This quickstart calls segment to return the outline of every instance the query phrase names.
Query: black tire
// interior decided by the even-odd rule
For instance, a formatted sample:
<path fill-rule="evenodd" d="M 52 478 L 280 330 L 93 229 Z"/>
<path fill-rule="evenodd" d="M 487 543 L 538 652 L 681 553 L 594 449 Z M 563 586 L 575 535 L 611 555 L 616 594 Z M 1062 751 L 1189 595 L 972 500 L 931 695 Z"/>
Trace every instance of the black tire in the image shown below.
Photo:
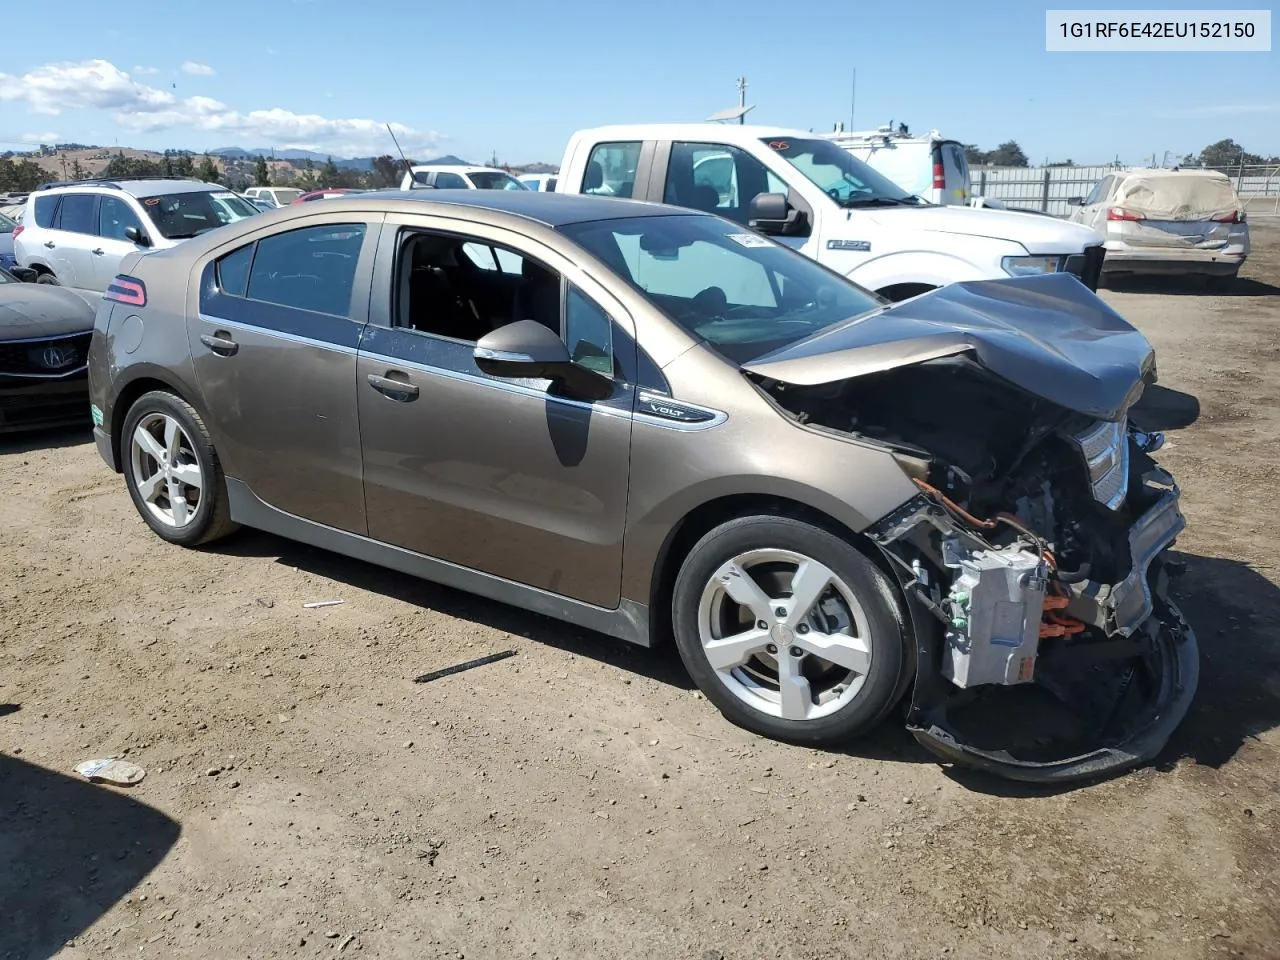
<path fill-rule="evenodd" d="M 727 719 L 739 726 L 774 739 L 814 746 L 833 746 L 850 741 L 876 727 L 901 696 L 904 666 L 909 660 L 909 632 L 903 604 L 894 584 L 868 557 L 848 541 L 812 524 L 786 517 L 751 516 L 734 519 L 710 531 L 696 543 L 683 562 L 674 589 L 672 608 L 674 634 L 681 658 L 698 687 Z M 720 565 L 750 550 L 784 549 L 817 560 L 838 576 L 858 599 L 870 628 L 872 651 L 871 664 L 859 694 L 829 716 L 799 721 L 772 716 L 750 707 L 724 685 L 707 659 L 699 636 L 698 613 L 704 589 Z"/>
<path fill-rule="evenodd" d="M 41 272 L 38 276 L 36 281 L 38 284 L 55 285 L 59 285 L 59 282 L 57 278 L 54 274 L 46 272 Z"/>
<path fill-rule="evenodd" d="M 139 514 L 156 535 L 173 544 L 192 547 L 210 543 L 235 531 L 239 526 L 230 519 L 224 472 L 204 423 L 195 409 L 183 399 L 167 391 L 151 391 L 139 397 L 130 408 L 125 419 L 121 436 L 121 453 L 127 489 Z M 153 413 L 160 413 L 174 418 L 181 426 L 189 439 L 204 480 L 200 499 L 193 519 L 180 529 L 167 526 L 152 515 L 137 487 L 131 460 L 132 436 L 141 419 Z"/>

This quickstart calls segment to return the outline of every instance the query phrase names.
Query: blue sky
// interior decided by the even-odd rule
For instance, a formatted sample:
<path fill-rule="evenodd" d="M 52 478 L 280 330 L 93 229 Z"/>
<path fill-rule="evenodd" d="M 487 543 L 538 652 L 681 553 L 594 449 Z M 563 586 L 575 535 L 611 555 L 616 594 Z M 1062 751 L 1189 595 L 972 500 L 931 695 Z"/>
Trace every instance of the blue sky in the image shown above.
<path fill-rule="evenodd" d="M 789 4 L 751 0 L 654 0 L 633 4 L 594 0 L 368 3 L 328 0 L 225 0 L 217 5 L 137 0 L 118 16 L 97 0 L 61 0 L 55 29 L 40 43 L 9 43 L 0 59 L 0 142 L 0 151 L 51 139 L 144 147 L 299 146 L 347 156 L 391 152 L 383 122 L 393 122 L 406 149 L 418 158 L 450 151 L 469 159 L 558 162 L 567 137 L 576 128 L 614 122 L 699 119 L 736 103 L 735 78 L 746 75 L 753 122 L 823 130 L 849 118 L 852 71 L 857 67 L 856 128 L 869 128 L 893 119 L 989 148 L 1012 137 L 1034 161 L 1134 161 L 1169 150 L 1181 155 L 1229 135 L 1255 153 L 1280 154 L 1280 61 L 1275 53 L 1045 53 L 1044 6 L 997 0 L 903 4 L 818 0 Z"/>

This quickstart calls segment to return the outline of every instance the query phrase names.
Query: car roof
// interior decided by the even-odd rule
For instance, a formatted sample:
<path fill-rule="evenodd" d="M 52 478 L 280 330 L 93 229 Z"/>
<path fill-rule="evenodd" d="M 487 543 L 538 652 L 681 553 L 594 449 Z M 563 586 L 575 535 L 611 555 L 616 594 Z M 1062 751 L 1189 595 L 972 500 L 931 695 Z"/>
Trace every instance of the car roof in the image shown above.
<path fill-rule="evenodd" d="M 419 164 L 412 167 L 414 172 L 428 172 L 435 171 L 459 173 L 492 172 L 497 173 L 508 173 L 499 168 L 477 165 Z"/>
<path fill-rule="evenodd" d="M 227 190 L 219 184 L 195 180 L 177 179 L 149 178 L 147 179 L 100 179 L 60 183 L 37 190 L 30 195 L 34 197 L 49 193 L 82 190 L 108 191 L 115 190 L 140 198 L 170 194 L 219 191 Z"/>
<path fill-rule="evenodd" d="M 392 189 L 342 196 L 327 202 L 326 209 L 339 209 L 343 206 L 358 207 L 371 201 L 451 207 L 459 206 L 508 214 L 555 228 L 576 223 L 632 217 L 690 215 L 698 212 L 667 205 L 605 196 L 566 194 L 536 191 L 490 190 L 400 190 Z"/>
<path fill-rule="evenodd" d="M 633 140 L 638 138 L 660 140 L 687 140 L 699 133 L 708 134 L 715 133 L 711 143 L 747 143 L 777 137 L 809 140 L 824 139 L 821 134 L 796 129 L 759 125 L 726 124 L 711 122 L 665 122 L 612 125 L 582 130 L 576 134 L 574 138 L 587 138 L 600 142 L 608 140 Z"/>

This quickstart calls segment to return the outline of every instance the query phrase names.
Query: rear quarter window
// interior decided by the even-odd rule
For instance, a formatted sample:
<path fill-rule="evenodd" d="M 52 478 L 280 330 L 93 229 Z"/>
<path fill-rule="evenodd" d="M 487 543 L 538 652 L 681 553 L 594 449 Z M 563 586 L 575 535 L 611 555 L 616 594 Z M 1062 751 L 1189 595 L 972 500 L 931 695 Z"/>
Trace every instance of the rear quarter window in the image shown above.
<path fill-rule="evenodd" d="M 37 227 L 48 228 L 52 226 L 60 196 L 50 196 L 36 197 L 34 204 L 34 219 Z"/>

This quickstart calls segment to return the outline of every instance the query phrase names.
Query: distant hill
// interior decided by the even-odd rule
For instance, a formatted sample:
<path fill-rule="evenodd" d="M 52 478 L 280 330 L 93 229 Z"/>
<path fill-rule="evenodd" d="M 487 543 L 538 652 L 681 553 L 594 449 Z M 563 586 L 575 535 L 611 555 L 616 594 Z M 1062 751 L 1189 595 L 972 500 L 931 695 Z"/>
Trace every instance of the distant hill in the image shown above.
<path fill-rule="evenodd" d="M 324 163 L 330 155 L 307 150 L 290 148 L 273 150 L 269 147 L 262 147 L 249 150 L 233 146 L 219 148 L 208 151 L 210 155 L 221 157 L 225 159 L 244 160 L 255 159 L 259 156 L 281 160 L 305 160 L 309 159 L 317 163 Z M 333 157 L 336 165 L 343 158 Z"/>
<path fill-rule="evenodd" d="M 471 165 L 468 161 L 462 159 L 454 155 L 450 154 L 429 160 L 417 161 L 419 165 Z"/>

